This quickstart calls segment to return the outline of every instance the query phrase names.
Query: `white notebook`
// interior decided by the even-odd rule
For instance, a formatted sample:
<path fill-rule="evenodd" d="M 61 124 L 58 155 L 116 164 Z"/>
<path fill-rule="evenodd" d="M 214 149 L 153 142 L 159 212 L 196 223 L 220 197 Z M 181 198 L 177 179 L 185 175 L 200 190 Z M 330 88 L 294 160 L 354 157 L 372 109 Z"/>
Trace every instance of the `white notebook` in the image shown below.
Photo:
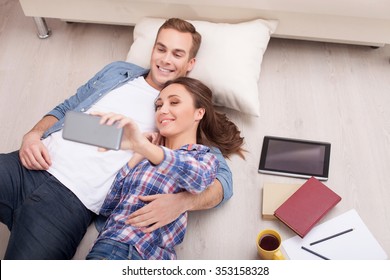
<path fill-rule="evenodd" d="M 332 260 L 384 260 L 388 258 L 386 253 L 364 223 L 354 208 L 334 218 L 315 227 L 303 238 L 295 236 L 282 242 L 282 245 L 290 260 L 321 260 L 322 258 L 303 249 L 302 246 L 328 259 Z M 354 229 L 348 232 L 326 240 L 313 245 L 309 244 L 345 231 L 350 229 Z"/>

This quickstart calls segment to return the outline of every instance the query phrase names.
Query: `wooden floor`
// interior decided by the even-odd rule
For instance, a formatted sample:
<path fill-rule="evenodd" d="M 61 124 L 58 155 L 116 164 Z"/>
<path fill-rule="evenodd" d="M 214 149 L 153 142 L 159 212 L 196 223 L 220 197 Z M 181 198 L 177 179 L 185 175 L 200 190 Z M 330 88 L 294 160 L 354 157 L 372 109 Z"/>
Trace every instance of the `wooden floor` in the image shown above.
<path fill-rule="evenodd" d="M 263 182 L 302 182 L 297 179 L 259 174 L 257 168 L 261 146 L 261 140 L 264 135 L 276 135 L 296 138 L 315 139 L 332 142 L 330 177 L 327 184 L 341 196 L 342 200 L 327 218 L 331 218 L 354 207 L 390 257 L 390 130 L 390 45 L 377 49 L 360 46 L 278 39 L 271 39 L 263 60 L 260 84 L 261 117 L 257 118 L 226 110 L 229 115 L 241 128 L 246 140 L 246 148 L 250 151 L 245 162 L 235 157 L 229 163 L 234 174 L 234 196 L 226 205 L 214 210 L 191 213 L 188 230 L 185 241 L 178 249 L 178 256 L 182 259 L 257 259 L 255 243 L 256 233 L 262 228 L 271 226 L 280 230 L 285 239 L 294 235 L 282 225 L 262 220 L 260 215 L 261 203 L 261 190 Z M 73 93 L 95 73 L 112 60 L 124 60 L 132 41 L 132 27 L 113 26 L 73 23 L 46 19 L 54 34 L 49 39 L 41 40 L 37 38 L 33 19 L 24 17 L 18 0 L 0 0 L 0 108 L 0 153 L 9 152 L 19 148 L 22 137 L 47 111 Z M 0 236 L 0 258 L 5 250 L 8 235 L 7 230 L 2 226 Z"/>

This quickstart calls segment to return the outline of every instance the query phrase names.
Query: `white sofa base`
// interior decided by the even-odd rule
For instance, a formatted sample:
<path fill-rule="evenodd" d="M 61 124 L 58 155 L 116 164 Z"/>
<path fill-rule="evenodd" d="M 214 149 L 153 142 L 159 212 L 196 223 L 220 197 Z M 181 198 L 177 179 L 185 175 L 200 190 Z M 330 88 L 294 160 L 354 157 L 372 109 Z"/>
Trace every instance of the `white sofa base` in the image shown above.
<path fill-rule="evenodd" d="M 176 1 L 157 0 L 151 1 L 111 0 L 19 0 L 26 16 L 41 18 L 56 18 L 68 21 L 126 25 L 134 25 L 143 17 L 178 17 L 195 20 L 206 20 L 214 22 L 239 22 L 259 18 L 279 20 L 278 28 L 272 36 L 277 37 L 317 41 L 336 42 L 376 46 L 382 46 L 390 43 L 390 5 L 389 1 L 382 1 L 374 5 L 371 1 L 365 0 L 313 1 L 307 0 L 295 1 L 281 0 L 275 1 L 259 0 L 255 1 L 243 0 L 228 4 L 223 0 L 216 0 L 198 1 L 194 0 Z"/>

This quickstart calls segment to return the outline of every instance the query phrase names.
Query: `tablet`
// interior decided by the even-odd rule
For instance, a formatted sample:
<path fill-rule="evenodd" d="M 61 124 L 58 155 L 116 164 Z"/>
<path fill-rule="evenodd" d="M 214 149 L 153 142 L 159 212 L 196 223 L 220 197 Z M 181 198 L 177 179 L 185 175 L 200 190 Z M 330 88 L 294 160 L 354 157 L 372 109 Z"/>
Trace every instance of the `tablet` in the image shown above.
<path fill-rule="evenodd" d="M 264 139 L 261 154 L 260 162 L 258 171 L 261 173 L 289 176 L 293 177 L 306 178 L 314 177 L 320 180 L 328 180 L 331 145 L 330 143 L 306 140 L 285 138 L 270 136 L 265 136 Z"/>
<path fill-rule="evenodd" d="M 114 125 L 110 125 L 100 124 L 100 117 L 80 112 L 70 111 L 66 113 L 62 135 L 64 139 L 73 141 L 85 144 L 93 145 L 99 147 L 115 150 L 119 150 L 120 147 L 123 130 L 122 128 L 118 128 Z"/>

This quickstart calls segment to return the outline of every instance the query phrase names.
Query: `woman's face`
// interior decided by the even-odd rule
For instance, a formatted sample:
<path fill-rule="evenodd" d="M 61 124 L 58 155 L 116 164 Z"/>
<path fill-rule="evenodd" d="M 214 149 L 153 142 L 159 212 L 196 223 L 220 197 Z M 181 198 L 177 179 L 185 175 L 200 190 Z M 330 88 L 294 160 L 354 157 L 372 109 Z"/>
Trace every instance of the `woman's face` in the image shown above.
<path fill-rule="evenodd" d="M 177 84 L 172 84 L 162 90 L 155 103 L 156 107 L 155 119 L 157 127 L 159 130 L 161 135 L 167 138 L 179 136 L 185 136 L 196 137 L 196 133 L 199 121 L 203 117 L 204 109 L 200 108 L 196 109 L 194 106 L 194 101 L 192 96 L 183 85 Z"/>

